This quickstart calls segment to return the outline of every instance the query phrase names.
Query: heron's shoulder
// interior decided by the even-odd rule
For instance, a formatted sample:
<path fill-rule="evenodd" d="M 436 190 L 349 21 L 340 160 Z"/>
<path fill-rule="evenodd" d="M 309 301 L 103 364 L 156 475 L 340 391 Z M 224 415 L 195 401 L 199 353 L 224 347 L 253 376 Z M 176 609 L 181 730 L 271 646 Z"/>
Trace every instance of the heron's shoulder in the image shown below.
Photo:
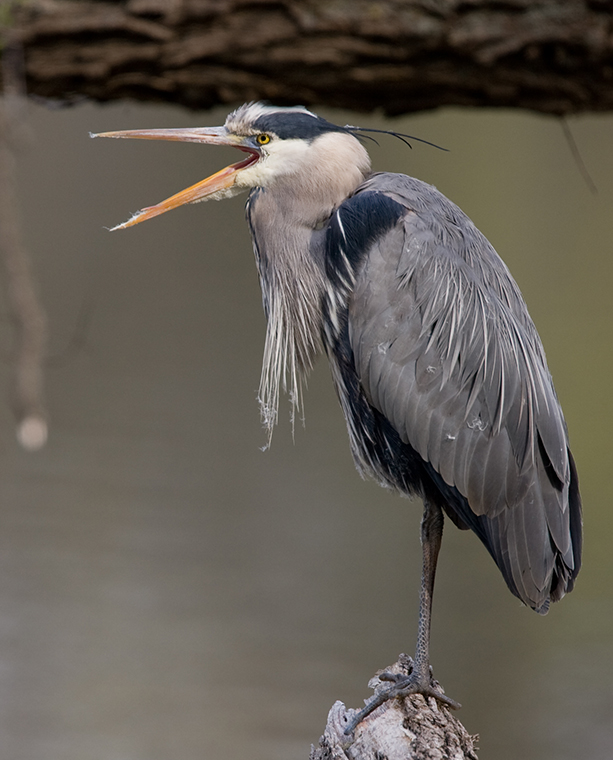
<path fill-rule="evenodd" d="M 452 201 L 448 198 L 434 186 L 416 178 L 401 173 L 374 173 L 363 182 L 357 190 L 357 194 L 367 192 L 376 192 L 384 195 L 402 205 L 407 213 L 422 220 L 422 223 L 456 227 L 461 228 L 468 234 L 480 234 L 469 217 Z"/>
<path fill-rule="evenodd" d="M 360 191 L 369 190 L 383 192 L 396 192 L 400 194 L 409 194 L 427 189 L 434 192 L 438 192 L 434 186 L 416 178 L 405 174 L 388 172 L 374 172 L 368 176 L 359 189 Z"/>
<path fill-rule="evenodd" d="M 404 174 L 385 172 L 371 174 L 358 188 L 357 194 L 367 192 L 377 192 L 395 200 L 403 205 L 416 210 L 431 205 L 433 199 L 438 199 L 444 203 L 452 204 L 436 187 L 416 178 Z"/>
<path fill-rule="evenodd" d="M 406 212 L 406 206 L 387 194 L 379 192 L 376 188 L 369 189 L 362 185 L 357 192 L 345 200 L 333 213 L 328 228 L 328 246 L 332 248 L 342 247 L 347 250 L 363 255 L 377 238 L 383 235 L 403 218 Z"/>

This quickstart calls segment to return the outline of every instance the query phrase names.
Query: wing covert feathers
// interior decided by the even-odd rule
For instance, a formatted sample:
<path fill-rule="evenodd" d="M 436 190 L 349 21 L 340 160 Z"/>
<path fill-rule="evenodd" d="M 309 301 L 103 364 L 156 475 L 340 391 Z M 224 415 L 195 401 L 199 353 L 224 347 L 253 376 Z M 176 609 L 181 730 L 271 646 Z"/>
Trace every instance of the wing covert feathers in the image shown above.
<path fill-rule="evenodd" d="M 459 517 L 479 534 L 503 573 L 511 590 L 533 609 L 546 613 L 550 598 L 555 601 L 571 588 L 580 564 L 581 507 L 564 418 L 554 390 L 541 342 L 516 284 L 491 245 L 460 210 L 431 186 L 403 175 L 379 174 L 367 181 L 359 191 L 381 192 L 406 207 L 406 214 L 395 227 L 372 243 L 358 273 L 349 306 L 348 329 L 357 374 L 369 403 L 387 418 L 402 440 L 411 446 L 467 501 L 470 513 Z"/>

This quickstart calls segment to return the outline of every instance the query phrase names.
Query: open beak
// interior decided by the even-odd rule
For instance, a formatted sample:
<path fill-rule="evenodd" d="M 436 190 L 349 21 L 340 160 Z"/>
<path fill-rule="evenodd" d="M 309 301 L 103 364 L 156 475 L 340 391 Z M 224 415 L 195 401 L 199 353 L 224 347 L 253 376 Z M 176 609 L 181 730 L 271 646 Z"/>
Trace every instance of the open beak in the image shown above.
<path fill-rule="evenodd" d="M 207 178 L 155 205 L 140 210 L 127 221 L 112 228 L 111 231 L 126 228 L 152 218 L 178 206 L 213 198 L 218 199 L 234 195 L 238 190 L 234 186 L 238 172 L 255 163 L 261 156 L 256 149 L 243 146 L 244 138 L 227 132 L 224 127 L 207 128 L 163 129 L 117 131 L 94 134 L 91 137 L 129 138 L 194 142 L 235 147 L 248 154 L 246 159 L 230 165 Z"/>

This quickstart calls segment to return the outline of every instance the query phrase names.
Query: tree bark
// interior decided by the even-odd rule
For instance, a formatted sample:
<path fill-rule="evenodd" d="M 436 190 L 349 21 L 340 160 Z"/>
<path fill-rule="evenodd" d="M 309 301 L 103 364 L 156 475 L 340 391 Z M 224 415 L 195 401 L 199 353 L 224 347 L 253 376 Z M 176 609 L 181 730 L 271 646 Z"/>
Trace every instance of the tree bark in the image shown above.
<path fill-rule="evenodd" d="M 24 49 L 28 94 L 69 102 L 85 98 L 101 101 L 123 98 L 171 102 L 198 109 L 256 99 L 267 99 L 277 104 L 322 104 L 365 111 L 377 109 L 393 115 L 449 105 L 518 107 L 556 115 L 590 111 L 605 111 L 613 108 L 613 0 L 273 0 L 125 0 L 117 2 L 93 2 L 86 0 L 24 0 L 15 4 L 10 22 L 18 28 Z"/>
<path fill-rule="evenodd" d="M 354 711 L 346 709 L 342 702 L 336 702 L 330 710 L 325 731 L 317 747 L 312 747 L 310 760 L 478 760 L 475 750 L 476 736 L 471 736 L 448 708 L 440 705 L 433 698 L 425 699 L 420 695 L 412 695 L 404 699 L 396 699 L 386 702 L 357 726 L 352 736 L 345 735 L 345 728 Z M 408 674 L 410 659 L 401 654 L 398 663 L 384 670 L 394 673 Z M 388 688 L 390 684 L 380 681 L 376 675 L 368 685 L 377 692 L 381 689 Z"/>

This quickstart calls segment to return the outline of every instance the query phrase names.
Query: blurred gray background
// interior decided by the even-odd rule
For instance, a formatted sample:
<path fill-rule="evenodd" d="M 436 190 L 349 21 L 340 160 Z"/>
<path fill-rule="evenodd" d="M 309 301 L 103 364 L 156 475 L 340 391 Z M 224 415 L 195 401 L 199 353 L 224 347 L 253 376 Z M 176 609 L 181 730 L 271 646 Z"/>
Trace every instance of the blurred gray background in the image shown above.
<path fill-rule="evenodd" d="M 88 131 L 222 124 L 226 111 L 195 113 L 173 108 L 124 104 L 51 111 L 34 104 L 27 109 L 35 139 L 19 156 L 21 215 L 52 333 L 47 377 L 51 432 L 46 449 L 28 455 L 15 442 L 9 404 L 0 404 L 0 755 L 7 760 L 234 760 L 306 760 L 336 698 L 355 708 L 368 696 L 368 677 L 414 647 L 420 562 L 418 531 L 421 507 L 361 480 L 353 469 L 343 421 L 324 361 L 319 361 L 306 392 L 306 425 L 292 437 L 286 401 L 268 453 L 255 399 L 264 337 L 259 288 L 241 199 L 185 207 L 129 230 L 109 234 L 106 229 L 237 159 L 232 151 L 186 144 L 89 140 Z M 446 692 L 464 705 L 459 718 L 480 739 L 481 760 L 609 760 L 613 755 L 613 564 L 609 474 L 612 468 L 613 268 L 611 245 L 613 198 L 612 116 L 575 118 L 569 122 L 599 195 L 591 194 L 574 163 L 559 121 L 510 112 L 448 110 L 396 120 L 321 109 L 331 121 L 402 130 L 450 148 L 446 154 L 415 142 L 413 151 L 391 137 L 370 148 L 375 168 L 409 173 L 434 184 L 464 209 L 494 244 L 519 282 L 545 345 L 580 472 L 586 527 L 585 563 L 575 591 L 543 619 L 519 605 L 476 537 L 447 523 L 435 594 L 432 661 Z M 9 371 L 10 327 L 3 318 L 3 388 Z M 84 310 L 90 317 L 83 341 L 73 341 Z"/>

